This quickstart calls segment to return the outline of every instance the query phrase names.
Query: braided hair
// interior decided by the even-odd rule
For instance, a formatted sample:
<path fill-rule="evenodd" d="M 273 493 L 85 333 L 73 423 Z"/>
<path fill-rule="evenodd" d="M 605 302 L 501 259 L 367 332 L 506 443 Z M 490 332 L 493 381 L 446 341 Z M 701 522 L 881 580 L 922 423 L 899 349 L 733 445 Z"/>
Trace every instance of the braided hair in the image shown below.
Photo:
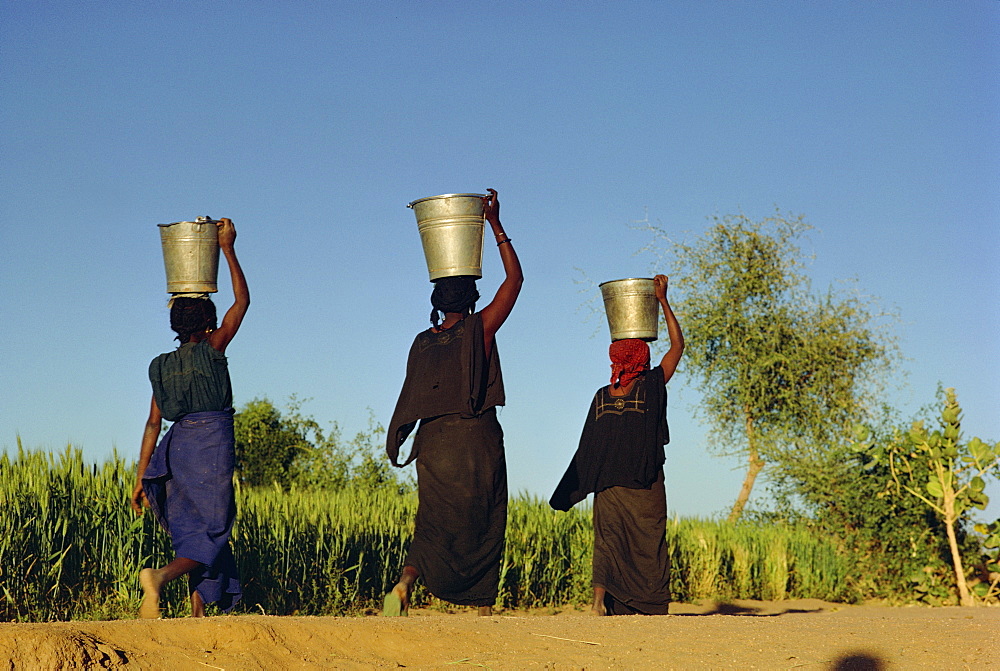
<path fill-rule="evenodd" d="M 450 276 L 435 280 L 431 298 L 432 308 L 430 319 L 435 329 L 438 327 L 439 317 L 443 318 L 446 313 L 453 312 L 467 314 L 472 314 L 475 309 L 475 304 L 480 295 L 476 287 L 476 276 Z"/>
<path fill-rule="evenodd" d="M 217 316 L 215 304 L 208 298 L 177 297 L 172 300 L 170 311 L 170 328 L 177 333 L 176 339 L 182 344 L 188 343 L 193 334 L 199 333 L 208 329 L 214 330 L 217 326 Z"/>

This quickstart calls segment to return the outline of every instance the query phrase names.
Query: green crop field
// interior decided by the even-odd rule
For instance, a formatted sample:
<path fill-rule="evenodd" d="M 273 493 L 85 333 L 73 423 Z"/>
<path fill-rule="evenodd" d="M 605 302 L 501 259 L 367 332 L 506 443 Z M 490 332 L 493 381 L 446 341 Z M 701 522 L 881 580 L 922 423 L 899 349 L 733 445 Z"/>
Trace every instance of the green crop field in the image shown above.
<path fill-rule="evenodd" d="M 78 448 L 55 454 L 25 451 L 0 457 L 0 618 L 9 621 L 132 618 L 141 597 L 136 576 L 141 567 L 159 565 L 171 558 L 169 541 L 149 513 L 138 518 L 127 505 L 134 479 L 134 464 L 117 456 L 97 465 L 86 464 Z M 401 495 L 352 487 L 338 490 L 239 489 L 238 514 L 232 541 L 246 592 L 238 610 L 270 614 L 337 615 L 362 613 L 379 605 L 385 590 L 395 582 L 412 532 L 417 503 L 415 494 Z M 846 598 L 847 565 L 830 542 L 802 528 L 681 519 L 669 521 L 667 532 L 672 564 L 672 587 L 674 600 L 747 598 L 774 599 L 807 597 L 834 600 Z M 592 541 L 590 510 L 584 506 L 566 513 L 552 511 L 545 501 L 522 495 L 511 499 L 498 605 L 503 608 L 556 607 L 589 602 Z M 165 593 L 165 615 L 183 615 L 187 610 L 185 581 L 174 581 Z M 414 593 L 417 605 L 435 602 L 424 590 Z"/>

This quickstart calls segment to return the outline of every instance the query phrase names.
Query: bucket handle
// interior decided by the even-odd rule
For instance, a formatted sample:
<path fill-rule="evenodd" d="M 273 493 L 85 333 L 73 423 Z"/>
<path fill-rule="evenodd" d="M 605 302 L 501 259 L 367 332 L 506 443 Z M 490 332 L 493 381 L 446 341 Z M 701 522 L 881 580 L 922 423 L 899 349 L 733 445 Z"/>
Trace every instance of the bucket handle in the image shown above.
<path fill-rule="evenodd" d="M 219 223 L 219 220 L 215 220 L 207 215 L 196 217 L 193 223 L 199 226 L 198 227 L 197 231 L 202 232 L 201 225 L 208 224 L 215 225 Z"/>

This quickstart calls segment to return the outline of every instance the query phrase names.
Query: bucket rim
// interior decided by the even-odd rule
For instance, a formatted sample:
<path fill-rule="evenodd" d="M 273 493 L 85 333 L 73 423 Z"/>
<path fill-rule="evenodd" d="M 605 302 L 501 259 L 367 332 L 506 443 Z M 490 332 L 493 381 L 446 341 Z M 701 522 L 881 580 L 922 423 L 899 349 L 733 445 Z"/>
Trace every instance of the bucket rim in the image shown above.
<path fill-rule="evenodd" d="M 640 280 L 653 282 L 655 280 L 653 278 L 639 277 L 633 277 L 629 278 L 625 278 L 614 280 L 610 280 L 600 283 L 597 287 L 603 287 L 604 285 L 613 283 L 617 282 L 632 281 Z"/>
<path fill-rule="evenodd" d="M 445 194 L 421 198 L 413 201 L 407 204 L 407 208 L 413 208 L 414 205 L 426 201 L 438 199 L 465 197 L 479 198 L 480 199 L 486 197 L 486 194 L 469 193 L 453 193 L 449 194 Z"/>
<path fill-rule="evenodd" d="M 176 225 L 181 224 L 206 224 L 210 223 L 215 224 L 217 220 L 214 220 L 209 217 L 199 217 L 193 221 L 180 221 L 168 223 L 161 223 L 156 225 L 159 227 L 167 227 Z"/>

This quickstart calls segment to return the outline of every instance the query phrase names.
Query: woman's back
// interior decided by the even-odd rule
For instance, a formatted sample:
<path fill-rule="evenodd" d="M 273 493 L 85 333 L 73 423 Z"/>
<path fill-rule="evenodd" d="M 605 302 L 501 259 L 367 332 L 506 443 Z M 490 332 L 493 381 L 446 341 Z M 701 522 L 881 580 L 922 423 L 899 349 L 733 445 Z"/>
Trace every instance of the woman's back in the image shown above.
<path fill-rule="evenodd" d="M 164 419 L 168 421 L 175 421 L 184 415 L 195 412 L 220 411 L 232 407 L 232 390 L 226 356 L 211 346 L 207 340 L 196 343 L 184 343 L 177 350 L 159 355 L 150 363 L 149 374 L 154 396 Z"/>

